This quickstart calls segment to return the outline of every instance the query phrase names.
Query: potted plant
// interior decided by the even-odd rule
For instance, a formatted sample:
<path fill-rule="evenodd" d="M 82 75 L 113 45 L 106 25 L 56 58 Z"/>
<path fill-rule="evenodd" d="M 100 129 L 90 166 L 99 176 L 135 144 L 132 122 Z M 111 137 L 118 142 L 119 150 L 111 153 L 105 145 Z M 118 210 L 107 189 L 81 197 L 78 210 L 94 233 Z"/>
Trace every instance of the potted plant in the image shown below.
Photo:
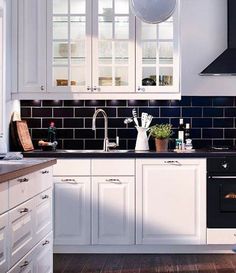
<path fill-rule="evenodd" d="M 149 128 L 150 135 L 154 138 L 155 138 L 156 151 L 159 152 L 167 151 L 168 150 L 168 146 L 169 138 L 173 135 L 172 126 L 171 124 L 157 124 Z"/>

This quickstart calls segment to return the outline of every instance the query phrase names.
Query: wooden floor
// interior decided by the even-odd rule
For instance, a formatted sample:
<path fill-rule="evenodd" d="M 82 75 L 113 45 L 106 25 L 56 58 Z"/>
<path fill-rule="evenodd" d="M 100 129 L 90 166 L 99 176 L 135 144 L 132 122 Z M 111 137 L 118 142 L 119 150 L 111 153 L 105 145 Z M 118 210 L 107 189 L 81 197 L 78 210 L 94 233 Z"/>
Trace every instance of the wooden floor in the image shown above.
<path fill-rule="evenodd" d="M 87 273 L 137 273 L 151 273 L 155 272 L 162 273 L 172 272 L 189 273 L 195 272 L 204 273 L 236 273 L 236 255 L 226 254 L 228 255 L 125 255 L 119 254 L 121 255 L 85 254 L 60 254 L 54 255 L 54 273 L 80 273 L 78 272 Z"/>

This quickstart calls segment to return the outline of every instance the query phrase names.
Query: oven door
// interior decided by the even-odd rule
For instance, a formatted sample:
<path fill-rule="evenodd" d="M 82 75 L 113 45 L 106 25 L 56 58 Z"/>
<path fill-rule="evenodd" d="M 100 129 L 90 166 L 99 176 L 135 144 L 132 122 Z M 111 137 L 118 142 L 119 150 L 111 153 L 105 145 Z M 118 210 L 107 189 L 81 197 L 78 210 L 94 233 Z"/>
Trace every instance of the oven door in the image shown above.
<path fill-rule="evenodd" d="M 207 195 L 207 228 L 236 228 L 236 176 L 208 176 Z"/>

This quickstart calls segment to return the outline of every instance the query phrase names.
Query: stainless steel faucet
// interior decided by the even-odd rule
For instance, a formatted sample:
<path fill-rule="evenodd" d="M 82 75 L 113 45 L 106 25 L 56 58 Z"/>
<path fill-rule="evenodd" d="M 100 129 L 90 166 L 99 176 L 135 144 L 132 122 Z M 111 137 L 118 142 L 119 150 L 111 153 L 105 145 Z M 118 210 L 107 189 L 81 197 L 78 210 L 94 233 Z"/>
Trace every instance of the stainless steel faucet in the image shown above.
<path fill-rule="evenodd" d="M 92 126 L 92 130 L 96 131 L 96 119 L 98 114 L 101 113 L 103 114 L 104 120 L 104 138 L 103 149 L 105 152 L 109 151 L 109 148 L 117 148 L 115 147 L 119 146 L 119 138 L 117 135 L 116 142 L 117 143 L 110 143 L 108 137 L 108 117 L 106 113 L 103 109 L 97 109 L 94 114 L 93 117 Z"/>

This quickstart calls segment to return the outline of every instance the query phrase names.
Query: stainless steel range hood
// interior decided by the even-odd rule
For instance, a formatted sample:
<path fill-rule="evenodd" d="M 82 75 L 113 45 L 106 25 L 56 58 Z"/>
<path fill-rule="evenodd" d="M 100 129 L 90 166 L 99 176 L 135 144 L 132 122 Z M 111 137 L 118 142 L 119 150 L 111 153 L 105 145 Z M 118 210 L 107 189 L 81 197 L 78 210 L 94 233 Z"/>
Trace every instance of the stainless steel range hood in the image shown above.
<path fill-rule="evenodd" d="M 236 76 L 236 0 L 228 0 L 228 48 L 215 60 L 200 73 L 200 75 L 207 76 L 209 75 L 214 76 Z"/>

